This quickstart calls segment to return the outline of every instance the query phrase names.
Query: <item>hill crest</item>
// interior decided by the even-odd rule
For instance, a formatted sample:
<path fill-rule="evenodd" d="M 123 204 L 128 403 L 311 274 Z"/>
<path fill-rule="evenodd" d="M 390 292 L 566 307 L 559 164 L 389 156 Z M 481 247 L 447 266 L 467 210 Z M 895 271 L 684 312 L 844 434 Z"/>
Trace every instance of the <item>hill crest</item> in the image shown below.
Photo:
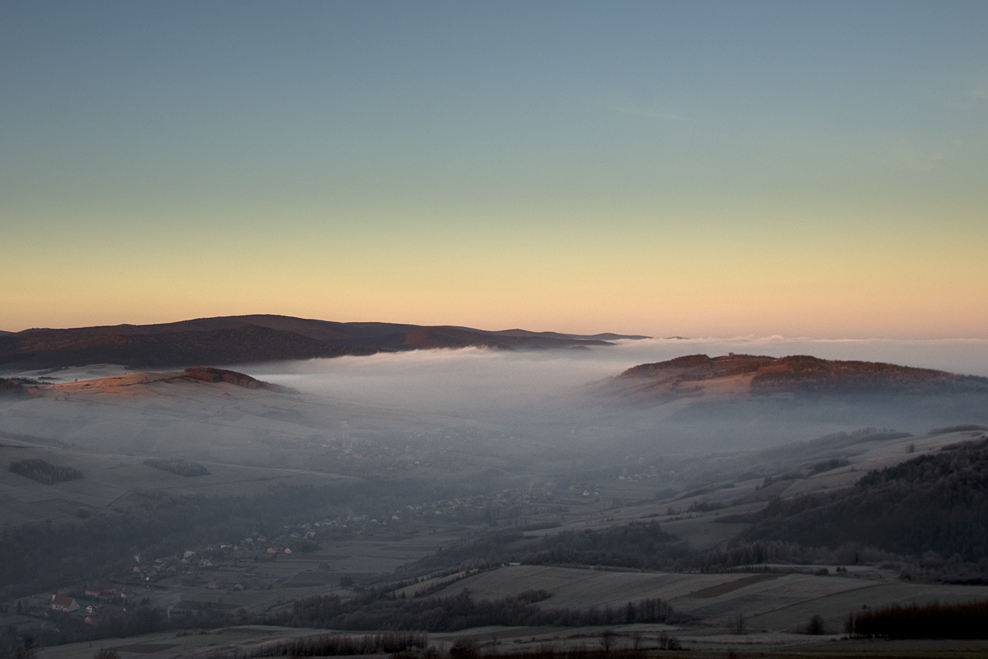
<path fill-rule="evenodd" d="M 365 322 L 346 323 L 272 315 L 246 315 L 195 319 L 162 324 L 101 326 L 65 329 L 32 329 L 0 335 L 0 365 L 19 370 L 110 363 L 134 367 L 183 367 L 200 363 L 231 364 L 333 357 L 426 349 L 477 347 L 506 350 L 570 348 L 613 345 L 607 339 L 644 338 L 618 335 L 589 336 L 520 330 L 489 331 L 457 326 L 423 326 L 408 324 Z"/>
<path fill-rule="evenodd" d="M 804 355 L 774 357 L 731 353 L 725 356 L 713 357 L 703 354 L 688 355 L 661 362 L 637 365 L 602 384 L 603 391 L 633 401 L 667 402 L 678 398 L 715 395 L 732 396 L 897 393 L 927 393 L 964 392 L 988 394 L 988 378 L 958 375 L 942 371 L 877 362 L 830 360 Z"/>
<path fill-rule="evenodd" d="M 266 390 L 278 393 L 298 393 L 294 389 L 260 380 L 239 372 L 207 366 L 186 367 L 183 371 L 142 371 L 107 377 L 55 384 L 23 378 L 0 379 L 0 394 L 40 397 L 65 395 L 76 393 L 107 394 L 139 394 L 147 390 L 147 387 L 160 383 L 193 383 L 220 384 L 225 383 L 252 390 Z"/>

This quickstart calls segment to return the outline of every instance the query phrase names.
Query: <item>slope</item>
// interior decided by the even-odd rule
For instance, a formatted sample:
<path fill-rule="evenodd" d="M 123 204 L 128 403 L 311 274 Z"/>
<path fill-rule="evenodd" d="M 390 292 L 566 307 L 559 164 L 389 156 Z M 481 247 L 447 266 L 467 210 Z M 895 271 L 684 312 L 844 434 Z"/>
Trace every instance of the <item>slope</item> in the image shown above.
<path fill-rule="evenodd" d="M 31 329 L 0 336 L 0 364 L 11 369 L 45 368 L 102 363 L 124 364 L 135 367 L 174 367 L 200 363 L 225 364 L 372 354 L 376 352 L 442 348 L 482 347 L 498 349 L 544 349 L 610 345 L 603 338 L 520 330 L 490 331 L 451 326 L 425 326 L 385 323 L 344 323 L 270 315 L 250 315 L 199 319 L 155 325 L 125 325 L 63 329 Z M 625 338 L 609 334 L 608 338 Z"/>

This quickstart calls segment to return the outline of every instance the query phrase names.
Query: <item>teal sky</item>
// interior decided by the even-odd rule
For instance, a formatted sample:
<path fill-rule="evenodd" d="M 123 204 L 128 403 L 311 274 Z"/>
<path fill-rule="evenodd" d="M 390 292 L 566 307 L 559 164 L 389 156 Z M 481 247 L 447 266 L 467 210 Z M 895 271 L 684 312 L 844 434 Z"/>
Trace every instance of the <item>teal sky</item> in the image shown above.
<path fill-rule="evenodd" d="M 7 274 L 0 286 L 0 329 L 160 321 L 220 314 L 268 312 L 341 320 L 378 320 L 539 329 L 705 335 L 988 337 L 988 281 L 983 268 L 988 219 L 988 2 L 490 2 L 6 2 L 0 3 L 0 224 Z"/>

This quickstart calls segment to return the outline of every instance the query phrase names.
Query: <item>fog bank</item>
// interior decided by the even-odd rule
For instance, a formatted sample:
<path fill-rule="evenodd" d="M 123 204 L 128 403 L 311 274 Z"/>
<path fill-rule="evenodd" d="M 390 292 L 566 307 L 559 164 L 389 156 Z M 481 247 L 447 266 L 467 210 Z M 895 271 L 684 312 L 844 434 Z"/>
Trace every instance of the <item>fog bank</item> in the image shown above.
<path fill-rule="evenodd" d="M 241 365 L 235 368 L 260 379 L 343 400 L 423 411 L 474 414 L 481 412 L 503 413 L 561 400 L 578 387 L 616 375 L 633 366 L 698 353 L 716 356 L 732 352 L 780 357 L 801 353 L 827 359 L 872 361 L 948 371 L 961 374 L 988 376 L 988 339 L 906 340 L 877 339 L 859 340 L 822 340 L 771 337 L 751 338 L 656 339 L 618 342 L 614 346 L 580 350 L 515 352 L 477 349 L 419 351 L 277 363 Z"/>

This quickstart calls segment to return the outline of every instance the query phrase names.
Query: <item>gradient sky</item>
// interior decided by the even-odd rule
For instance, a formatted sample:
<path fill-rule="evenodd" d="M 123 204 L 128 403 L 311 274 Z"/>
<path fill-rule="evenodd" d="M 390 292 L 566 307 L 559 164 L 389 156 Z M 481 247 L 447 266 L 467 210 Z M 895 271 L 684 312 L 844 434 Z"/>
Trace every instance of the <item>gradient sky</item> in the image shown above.
<path fill-rule="evenodd" d="M 988 3 L 984 2 L 144 2 L 2 1 L 0 14 L 0 329 L 154 322 L 239 313 L 275 313 L 335 320 L 370 320 L 580 332 L 615 331 L 663 336 L 988 337 Z"/>

